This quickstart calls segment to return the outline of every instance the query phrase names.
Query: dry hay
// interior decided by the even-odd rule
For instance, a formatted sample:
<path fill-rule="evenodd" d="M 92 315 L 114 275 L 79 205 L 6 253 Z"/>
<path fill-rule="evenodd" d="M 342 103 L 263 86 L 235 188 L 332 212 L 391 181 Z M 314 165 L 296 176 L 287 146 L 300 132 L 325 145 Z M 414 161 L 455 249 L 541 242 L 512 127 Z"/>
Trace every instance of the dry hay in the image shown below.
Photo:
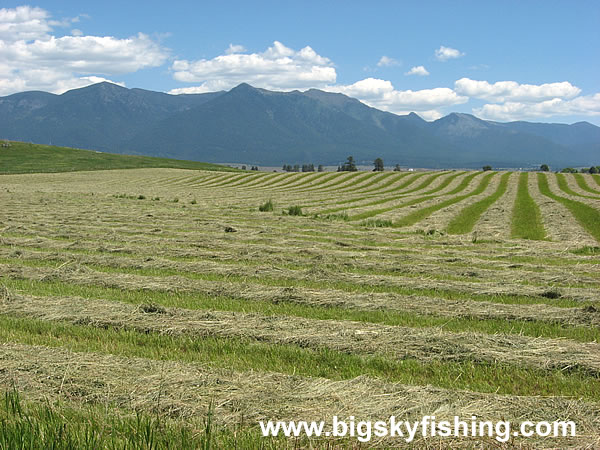
<path fill-rule="evenodd" d="M 0 383 L 6 388 L 13 385 L 29 397 L 42 400 L 63 398 L 68 400 L 138 410 L 155 411 L 174 418 L 191 419 L 205 414 L 211 401 L 215 406 L 215 419 L 219 424 L 234 425 L 241 423 L 255 424 L 260 420 L 330 420 L 335 415 L 341 418 L 355 417 L 359 420 L 384 420 L 391 416 L 409 420 L 420 420 L 423 415 L 435 415 L 437 420 L 452 420 L 455 415 L 468 420 L 474 415 L 480 420 L 508 420 L 517 423 L 523 420 L 539 421 L 572 420 L 577 424 L 578 437 L 545 439 L 534 437 L 510 442 L 530 445 L 543 443 L 553 446 L 600 446 L 600 404 L 556 397 L 521 397 L 448 390 L 430 387 L 405 385 L 379 381 L 363 376 L 351 380 L 333 381 L 328 379 L 292 376 L 272 373 L 244 372 L 207 368 L 198 364 L 130 358 L 90 353 L 74 353 L 67 350 L 15 344 L 2 344 L 0 348 L 0 359 L 4 368 L 0 373 Z M 494 444 L 492 439 L 461 441 Z M 449 445 L 454 441 L 446 438 L 438 444 Z M 433 443 L 428 441 L 415 441 L 413 445 Z"/>
<path fill-rule="evenodd" d="M 549 238 L 556 241 L 568 242 L 577 247 L 590 246 L 598 245 L 596 240 L 586 232 L 564 205 L 540 193 L 536 176 L 529 176 L 528 183 L 529 193 L 540 209 L 543 225 Z M 548 178 L 549 182 L 553 177 Z"/>
<path fill-rule="evenodd" d="M 558 368 L 562 370 L 581 369 L 595 376 L 600 374 L 600 343 L 581 343 L 563 339 L 545 339 L 514 335 L 492 335 L 468 332 L 453 333 L 434 328 L 414 328 L 347 321 L 305 319 L 299 317 L 275 316 L 219 311 L 202 311 L 171 308 L 164 308 L 158 305 L 133 305 L 97 299 L 90 300 L 74 297 L 37 297 L 13 295 L 11 301 L 0 303 L 1 314 L 104 327 L 110 326 L 164 334 L 245 338 L 277 344 L 292 344 L 304 347 L 319 348 L 323 347 L 347 353 L 374 355 L 384 355 L 397 360 L 412 358 L 424 361 L 456 361 L 469 360 L 543 368 Z"/>
<path fill-rule="evenodd" d="M 407 296 L 390 293 L 358 293 L 329 289 L 312 289 L 297 287 L 281 287 L 242 283 L 191 280 L 179 277 L 155 278 L 124 274 L 111 274 L 88 271 L 82 276 L 72 273 L 61 273 L 51 269 L 0 265 L 0 275 L 15 279 L 42 280 L 52 276 L 54 280 L 82 285 L 95 285 L 108 288 L 184 293 L 199 293 L 210 296 L 235 298 L 251 301 L 258 300 L 274 303 L 285 302 L 318 307 L 335 307 L 371 311 L 380 311 L 413 312 L 438 316 L 517 320 L 538 320 L 573 325 L 596 326 L 600 325 L 600 313 L 592 311 L 585 307 L 577 308 L 561 308 L 543 304 L 505 304 L 466 300 L 450 300 L 421 296 Z"/>

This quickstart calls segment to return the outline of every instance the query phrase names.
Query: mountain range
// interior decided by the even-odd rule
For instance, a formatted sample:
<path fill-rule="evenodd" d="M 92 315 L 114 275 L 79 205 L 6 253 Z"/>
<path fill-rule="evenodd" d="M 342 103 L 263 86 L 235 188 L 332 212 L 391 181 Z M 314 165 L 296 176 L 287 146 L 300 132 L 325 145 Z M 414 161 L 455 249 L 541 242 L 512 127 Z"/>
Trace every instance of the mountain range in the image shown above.
<path fill-rule="evenodd" d="M 103 82 L 57 95 L 39 91 L 23 92 L 0 98 L 0 139 L 6 139 L 90 149 L 114 153 L 149 155 L 198 161 L 278 166 L 282 164 L 339 164 L 352 154 L 357 162 L 370 164 L 377 157 L 383 158 L 386 164 L 432 168 L 473 168 L 488 164 L 494 167 L 535 167 L 545 163 L 555 167 L 596 165 L 600 163 L 600 128 L 587 122 L 579 122 L 572 125 L 522 122 L 502 123 L 482 120 L 470 114 L 453 113 L 432 122 L 425 121 L 416 114 L 398 115 L 373 108 L 345 95 L 313 89 L 303 92 L 275 92 L 256 88 L 244 83 L 226 92 L 175 95 L 139 89 L 128 89 L 114 84 Z"/>

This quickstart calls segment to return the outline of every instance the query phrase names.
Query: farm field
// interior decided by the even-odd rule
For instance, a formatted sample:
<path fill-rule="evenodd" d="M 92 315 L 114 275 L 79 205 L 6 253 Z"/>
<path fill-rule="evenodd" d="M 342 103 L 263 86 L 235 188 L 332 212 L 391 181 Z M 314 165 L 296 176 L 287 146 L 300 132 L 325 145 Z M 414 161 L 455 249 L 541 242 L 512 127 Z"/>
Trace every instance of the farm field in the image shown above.
<path fill-rule="evenodd" d="M 358 447 L 356 437 L 341 440 L 261 438 L 258 421 L 329 420 L 334 416 L 376 421 L 395 416 L 414 421 L 433 414 L 438 421 L 461 417 L 492 421 L 575 421 L 577 437 L 516 437 L 502 444 L 491 438 L 416 438 L 412 445 L 432 448 L 465 446 L 600 447 L 600 178 L 594 175 L 476 171 L 309 173 L 226 172 L 160 168 L 122 170 L 0 175 L 0 383 L 6 397 L 0 408 L 0 448 L 18 443 L 45 448 L 48 442 L 69 442 L 76 447 L 215 448 Z M 368 446 L 406 445 L 399 438 L 373 439 Z"/>

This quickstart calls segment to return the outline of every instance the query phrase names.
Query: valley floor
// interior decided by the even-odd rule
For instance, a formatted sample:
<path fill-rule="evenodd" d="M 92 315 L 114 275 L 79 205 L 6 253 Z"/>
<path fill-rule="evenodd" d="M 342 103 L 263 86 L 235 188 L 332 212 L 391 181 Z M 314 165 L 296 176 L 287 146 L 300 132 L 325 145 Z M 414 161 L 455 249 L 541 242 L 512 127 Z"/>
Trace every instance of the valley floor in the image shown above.
<path fill-rule="evenodd" d="M 393 416 L 414 422 L 433 414 L 438 422 L 458 417 L 491 421 L 574 421 L 577 426 L 577 437 L 512 436 L 503 444 L 491 437 L 420 437 L 411 443 L 423 447 L 491 446 L 600 447 L 600 178 L 590 175 L 466 171 L 322 173 L 213 172 L 175 169 L 135 169 L 54 174 L 0 175 L 0 382 L 6 400 L 0 408 L 0 448 L 21 445 L 133 448 L 193 447 L 286 448 L 334 446 L 357 448 L 357 439 L 262 438 L 258 421 L 331 420 L 332 416 L 377 421 Z M 403 439 L 373 438 L 368 446 L 402 446 Z"/>

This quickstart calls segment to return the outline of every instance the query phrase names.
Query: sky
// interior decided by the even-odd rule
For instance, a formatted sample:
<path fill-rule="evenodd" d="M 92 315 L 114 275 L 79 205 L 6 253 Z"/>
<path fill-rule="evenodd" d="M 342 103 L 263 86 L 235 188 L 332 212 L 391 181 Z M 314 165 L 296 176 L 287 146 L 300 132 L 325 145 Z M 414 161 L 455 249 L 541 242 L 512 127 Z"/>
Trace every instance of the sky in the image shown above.
<path fill-rule="evenodd" d="M 573 123 L 584 120 L 600 126 L 600 1 L 575 0 L 381 1 L 172 1 L 41 1 L 26 4 L 4 0 L 0 1 L 0 97 L 33 89 L 58 93 L 106 80 L 128 87 L 178 94 L 228 90 L 244 81 L 256 87 L 279 91 L 318 89 L 346 94 L 374 107 L 399 114 L 415 112 L 427 120 L 434 120 L 452 112 L 470 113 L 487 120 Z"/>

